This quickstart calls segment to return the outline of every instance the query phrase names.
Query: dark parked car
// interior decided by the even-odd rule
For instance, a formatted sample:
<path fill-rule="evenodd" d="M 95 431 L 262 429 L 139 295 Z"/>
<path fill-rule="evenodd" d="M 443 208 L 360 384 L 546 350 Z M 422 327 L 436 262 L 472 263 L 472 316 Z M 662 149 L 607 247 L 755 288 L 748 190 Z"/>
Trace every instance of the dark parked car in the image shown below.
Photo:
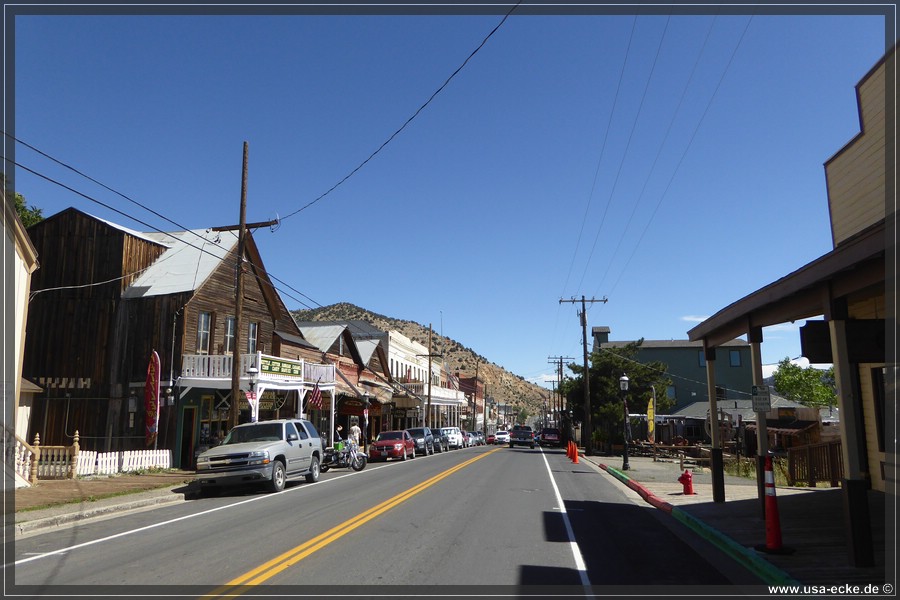
<path fill-rule="evenodd" d="M 406 430 L 414 440 L 416 447 L 416 452 L 425 455 L 434 455 L 434 437 L 432 431 L 429 427 L 421 427 L 419 428 L 410 428 Z"/>
<path fill-rule="evenodd" d="M 440 453 L 449 451 L 450 447 L 450 439 L 446 432 L 442 429 L 432 429 L 432 433 L 434 438 L 434 451 Z"/>
<path fill-rule="evenodd" d="M 559 429 L 555 428 L 543 428 L 540 434 L 539 443 L 543 446 L 552 446 L 557 447 L 561 446 L 561 437 Z"/>
<path fill-rule="evenodd" d="M 379 433 L 376 439 L 369 447 L 369 460 L 373 462 L 377 460 L 386 460 L 390 458 L 399 458 L 403 460 L 416 457 L 416 448 L 415 443 L 408 431 L 402 430 L 395 431 L 386 431 Z"/>

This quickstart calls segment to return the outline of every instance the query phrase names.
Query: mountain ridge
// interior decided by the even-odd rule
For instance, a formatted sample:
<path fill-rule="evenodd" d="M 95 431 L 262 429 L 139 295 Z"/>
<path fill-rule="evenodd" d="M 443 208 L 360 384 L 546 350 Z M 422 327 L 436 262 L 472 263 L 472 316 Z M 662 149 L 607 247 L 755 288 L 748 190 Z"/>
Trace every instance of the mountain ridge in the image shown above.
<path fill-rule="evenodd" d="M 445 366 L 450 373 L 470 377 L 475 375 L 477 362 L 478 378 L 486 387 L 486 395 L 499 403 L 521 405 L 529 415 L 538 415 L 541 411 L 541 406 L 550 393 L 547 389 L 527 381 L 452 339 L 432 331 L 432 353 L 443 355 Z M 429 328 L 413 321 L 393 318 L 344 302 L 314 309 L 290 311 L 296 321 L 314 321 L 318 322 L 362 320 L 383 331 L 396 331 L 410 339 L 428 346 Z"/>

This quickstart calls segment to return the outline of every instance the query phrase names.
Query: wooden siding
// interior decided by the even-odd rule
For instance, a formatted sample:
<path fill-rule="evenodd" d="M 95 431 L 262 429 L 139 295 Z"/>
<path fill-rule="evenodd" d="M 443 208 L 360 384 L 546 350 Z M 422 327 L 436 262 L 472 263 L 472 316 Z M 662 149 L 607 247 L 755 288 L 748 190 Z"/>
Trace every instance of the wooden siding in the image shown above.
<path fill-rule="evenodd" d="M 118 315 L 123 285 L 135 277 L 165 250 L 162 246 L 140 239 L 73 209 L 68 209 L 30 228 L 29 233 L 43 263 L 32 279 L 32 291 L 36 292 L 29 307 L 23 376 L 33 381 L 53 382 L 47 387 L 74 388 L 87 396 L 96 397 L 119 395 L 122 391 L 108 388 L 111 381 L 121 382 L 123 376 L 117 364 L 111 364 L 121 327 Z"/>
<path fill-rule="evenodd" d="M 224 347 L 226 318 L 235 316 L 235 280 L 236 248 L 222 262 L 202 284 L 185 308 L 185 354 L 197 353 L 197 344 L 198 322 L 200 312 L 212 313 L 209 354 L 220 354 L 219 349 Z M 240 354 L 247 354 L 249 325 L 252 321 L 260 324 L 257 334 L 257 350 L 264 352 L 272 352 L 275 322 L 269 310 L 258 281 L 253 275 L 245 272 L 243 284 L 244 292 L 241 325 L 241 331 L 237 333 Z"/>
<path fill-rule="evenodd" d="M 885 143 L 893 144 L 893 131 L 886 133 L 885 122 L 885 75 L 883 66 L 871 73 L 858 87 L 859 107 L 862 131 L 825 165 L 825 170 L 834 246 L 885 217 Z"/>

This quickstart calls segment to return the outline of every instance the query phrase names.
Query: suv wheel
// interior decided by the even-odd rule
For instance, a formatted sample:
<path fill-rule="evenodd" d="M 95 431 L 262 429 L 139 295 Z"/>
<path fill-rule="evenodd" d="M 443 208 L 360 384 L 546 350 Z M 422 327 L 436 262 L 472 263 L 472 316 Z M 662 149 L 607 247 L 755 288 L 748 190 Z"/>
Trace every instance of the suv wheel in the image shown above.
<path fill-rule="evenodd" d="M 306 482 L 311 483 L 315 483 L 318 481 L 320 473 L 320 466 L 319 459 L 316 455 L 311 458 L 310 470 L 306 477 Z"/>
<path fill-rule="evenodd" d="M 284 489 L 286 482 L 286 477 L 284 465 L 280 460 L 273 461 L 272 475 L 268 485 L 271 492 L 280 492 Z"/>

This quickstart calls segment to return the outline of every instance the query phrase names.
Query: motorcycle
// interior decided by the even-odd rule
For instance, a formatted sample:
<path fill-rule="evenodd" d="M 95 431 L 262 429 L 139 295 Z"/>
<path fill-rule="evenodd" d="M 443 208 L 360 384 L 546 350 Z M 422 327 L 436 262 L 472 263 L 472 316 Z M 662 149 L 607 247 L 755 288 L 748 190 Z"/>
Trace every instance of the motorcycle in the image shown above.
<path fill-rule="evenodd" d="M 348 467 L 358 472 L 364 469 L 368 460 L 367 456 L 352 439 L 345 442 L 339 442 L 333 447 L 327 447 L 324 451 L 324 457 L 320 467 L 321 472 L 326 472 L 332 468 L 344 468 Z"/>

